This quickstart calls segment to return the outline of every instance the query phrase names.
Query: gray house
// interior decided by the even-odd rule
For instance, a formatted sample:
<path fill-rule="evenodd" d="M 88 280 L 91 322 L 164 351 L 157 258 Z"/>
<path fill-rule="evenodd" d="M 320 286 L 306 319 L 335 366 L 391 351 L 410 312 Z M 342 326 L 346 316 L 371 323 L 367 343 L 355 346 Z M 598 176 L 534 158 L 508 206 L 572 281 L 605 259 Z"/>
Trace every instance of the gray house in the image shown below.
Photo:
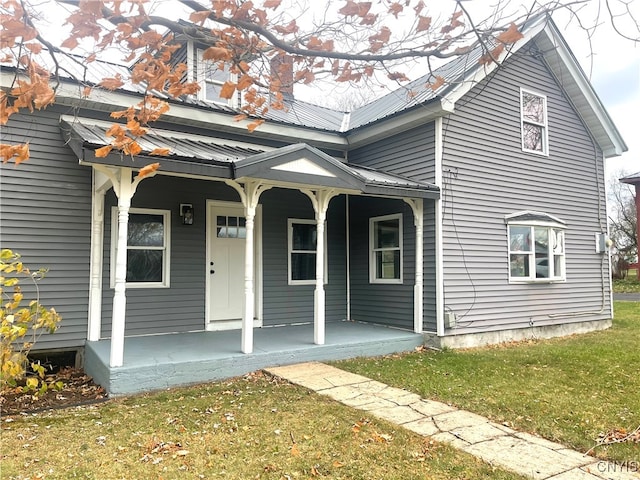
<path fill-rule="evenodd" d="M 73 81 L 62 82 L 55 107 L 29 115 L 14 115 L 2 133 L 4 143 L 30 141 L 31 159 L 17 168 L 2 166 L 1 184 L 2 246 L 18 250 L 30 265 L 47 266 L 52 270 L 41 286 L 43 303 L 56 307 L 65 319 L 58 333 L 40 338 L 37 349 L 78 351 L 87 372 L 114 394 L 227 377 L 270 364 L 406 351 L 418 345 L 466 346 L 608 328 L 612 314 L 605 197 L 604 159 L 627 150 L 623 140 L 553 22 L 541 18 L 526 26 L 525 36 L 505 57 L 501 66 L 479 64 L 480 50 L 455 60 L 438 71 L 448 82 L 432 91 L 426 77 L 347 114 L 288 98 L 286 110 L 269 112 L 266 124 L 249 134 L 245 122 L 234 122 L 238 101 L 221 103 L 217 93 L 225 75 L 203 61 L 198 46 L 187 42 L 180 54 L 202 86 L 199 96 L 172 102 L 171 111 L 140 141 L 144 151 L 134 158 L 112 153 L 101 159 L 94 152 L 109 142 L 105 134 L 112 122 L 108 114 L 135 103 L 144 90 L 129 84 L 116 91 L 96 91 L 80 101 Z M 139 180 L 135 172 L 152 161 L 162 163 L 156 175 Z M 96 63 L 95 81 L 126 67 Z M 170 154 L 159 159 L 148 155 L 156 147 L 170 148 Z M 2 69 L 2 87 L 8 86 L 14 72 Z"/>

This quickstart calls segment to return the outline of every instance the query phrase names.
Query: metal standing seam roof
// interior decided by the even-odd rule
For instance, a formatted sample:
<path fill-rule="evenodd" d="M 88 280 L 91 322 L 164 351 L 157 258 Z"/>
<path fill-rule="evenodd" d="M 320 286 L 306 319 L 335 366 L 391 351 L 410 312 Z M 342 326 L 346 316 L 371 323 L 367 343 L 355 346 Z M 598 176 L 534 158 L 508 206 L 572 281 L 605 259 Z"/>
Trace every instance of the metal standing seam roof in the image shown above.
<path fill-rule="evenodd" d="M 398 189 L 406 193 L 415 192 L 429 192 L 429 197 L 439 190 L 437 186 L 413 180 L 397 175 L 369 168 L 344 163 L 306 144 L 296 144 L 269 151 L 262 148 L 258 145 L 250 146 L 234 145 L 233 142 L 227 143 L 221 139 L 213 141 L 207 137 L 168 130 L 154 130 L 137 139 L 142 151 L 141 156 L 148 155 L 154 148 L 170 148 L 171 152 L 166 156 L 150 157 L 162 162 L 162 158 L 175 159 L 207 164 L 227 165 L 232 166 L 236 163 L 247 163 L 255 159 L 259 164 L 262 159 L 276 156 L 281 152 L 293 150 L 300 151 L 302 156 L 307 151 L 316 152 L 344 170 L 345 174 L 361 178 L 364 185 L 371 187 L 387 187 L 391 189 Z M 72 133 L 82 139 L 84 147 L 95 149 L 110 144 L 106 132 L 109 127 L 105 122 L 98 123 L 91 119 L 67 117 L 63 116 L 61 120 L 62 126 L 68 134 Z"/>
<path fill-rule="evenodd" d="M 147 154 L 156 148 L 169 148 L 171 153 L 165 157 L 156 158 L 170 158 L 196 160 L 203 163 L 218 163 L 228 164 L 236 160 L 243 159 L 265 151 L 258 146 L 254 147 L 246 147 L 226 143 L 222 140 L 213 141 L 203 136 L 202 137 L 163 130 L 153 130 L 136 140 L 142 149 L 143 154 Z M 71 129 L 89 145 L 98 148 L 109 144 L 109 138 L 105 135 L 109 127 L 104 125 L 92 124 L 90 119 L 80 119 L 70 122 Z"/>

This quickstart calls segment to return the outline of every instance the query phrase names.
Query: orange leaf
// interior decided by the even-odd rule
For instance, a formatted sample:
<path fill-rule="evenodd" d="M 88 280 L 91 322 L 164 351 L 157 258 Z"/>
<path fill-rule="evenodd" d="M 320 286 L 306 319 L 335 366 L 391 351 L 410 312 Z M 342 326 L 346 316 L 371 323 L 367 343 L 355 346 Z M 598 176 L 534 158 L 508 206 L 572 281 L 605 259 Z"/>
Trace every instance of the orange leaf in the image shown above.
<path fill-rule="evenodd" d="M 161 148 L 160 147 L 153 149 L 149 154 L 149 155 L 166 156 L 170 154 L 171 150 L 168 148 Z"/>
<path fill-rule="evenodd" d="M 195 11 L 191 13 L 189 18 L 191 22 L 198 24 L 203 24 L 207 18 L 208 18 L 211 13 L 211 12 L 207 10 L 208 11 L 201 11 L 195 12 Z"/>
<path fill-rule="evenodd" d="M 336 460 L 336 461 L 333 462 L 333 467 L 336 468 L 340 468 L 344 467 L 344 464 Z"/>
<path fill-rule="evenodd" d="M 294 443 L 291 448 L 291 455 L 294 456 L 300 456 L 300 452 L 298 447 L 297 444 Z"/>
<path fill-rule="evenodd" d="M 387 75 L 390 80 L 397 81 L 408 81 L 409 79 L 404 73 L 400 72 L 391 72 Z"/>
<path fill-rule="evenodd" d="M 231 59 L 231 54 L 230 50 L 224 48 L 216 47 L 210 47 L 203 51 L 202 56 L 203 60 L 226 61 Z"/>
<path fill-rule="evenodd" d="M 85 87 L 84 87 L 82 96 L 86 98 L 87 97 L 89 97 L 92 91 L 92 88 L 88 86 L 87 86 Z"/>
<path fill-rule="evenodd" d="M 152 174 L 158 170 L 160 166 L 160 163 L 155 163 L 147 165 L 141 169 L 140 170 L 137 176 L 137 177 L 142 178 L 146 177 Z"/>
<path fill-rule="evenodd" d="M 512 22 L 509 28 L 505 31 L 498 35 L 497 40 L 504 44 L 512 44 L 523 38 L 524 36 L 518 29 L 516 25 Z"/>
<path fill-rule="evenodd" d="M 15 164 L 17 165 L 29 159 L 30 155 L 29 146 L 28 142 L 24 144 L 17 147 L 15 155 L 16 155 Z"/>
<path fill-rule="evenodd" d="M 428 30 L 430 28 L 432 19 L 431 17 L 423 16 L 419 16 L 419 19 L 416 31 L 419 32 Z"/>
<path fill-rule="evenodd" d="M 358 14 L 359 12 L 359 8 L 356 2 L 355 2 L 351 0 L 347 0 L 347 1 L 346 5 L 341 8 L 338 12 L 339 13 L 346 16 L 354 16 Z"/>
<path fill-rule="evenodd" d="M 390 5 L 390 6 L 387 13 L 391 13 L 396 19 L 398 18 L 398 14 L 402 12 L 404 8 L 400 3 L 396 2 L 395 2 Z"/>
<path fill-rule="evenodd" d="M 239 114 L 234 117 L 233 120 L 237 122 L 244 120 L 248 117 L 247 116 L 246 114 Z"/>
<path fill-rule="evenodd" d="M 39 54 L 42 50 L 42 45 L 38 43 L 27 43 L 23 45 L 29 50 L 35 54 Z"/>
<path fill-rule="evenodd" d="M 139 154 L 142 150 L 142 149 L 138 143 L 134 141 L 133 141 L 126 145 L 125 146 L 123 150 L 125 154 L 134 155 L 135 155 Z"/>
<path fill-rule="evenodd" d="M 78 46 L 78 42 L 76 38 L 72 37 L 66 39 L 61 45 L 62 48 L 66 48 L 70 50 L 74 49 Z"/>
<path fill-rule="evenodd" d="M 440 76 L 436 76 L 434 82 L 432 83 L 428 83 L 427 86 L 428 86 L 434 91 L 436 90 L 445 83 L 445 82 L 444 78 Z"/>
<path fill-rule="evenodd" d="M 252 132 L 265 122 L 264 120 L 260 119 L 259 119 L 247 125 L 247 128 L 249 132 Z"/>
<path fill-rule="evenodd" d="M 219 96 L 224 99 L 228 99 L 232 98 L 234 93 L 236 89 L 236 85 L 234 82 L 226 81 L 221 88 Z"/>
<path fill-rule="evenodd" d="M 100 158 L 104 158 L 105 157 L 110 153 L 114 146 L 108 145 L 97 149 L 96 149 L 94 153 L 96 157 Z"/>
<path fill-rule="evenodd" d="M 99 84 L 101 86 L 109 90 L 115 90 L 123 86 L 125 84 L 124 83 L 120 74 L 117 74 L 116 77 L 108 78 L 103 79 Z"/>
<path fill-rule="evenodd" d="M 281 2 L 281 0 L 265 0 L 264 4 L 263 5 L 264 8 L 276 9 L 280 6 Z"/>

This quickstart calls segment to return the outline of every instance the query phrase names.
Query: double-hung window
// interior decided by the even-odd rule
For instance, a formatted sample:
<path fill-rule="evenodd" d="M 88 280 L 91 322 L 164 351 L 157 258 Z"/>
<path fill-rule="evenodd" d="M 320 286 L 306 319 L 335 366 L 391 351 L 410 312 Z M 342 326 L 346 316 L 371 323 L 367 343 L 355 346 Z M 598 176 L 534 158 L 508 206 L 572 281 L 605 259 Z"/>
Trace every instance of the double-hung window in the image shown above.
<path fill-rule="evenodd" d="M 548 135 L 547 112 L 547 101 L 546 96 L 541 95 L 525 90 L 521 90 L 521 117 L 522 147 L 523 151 L 532 152 L 548 155 Z"/>
<path fill-rule="evenodd" d="M 235 76 L 229 72 L 229 65 L 218 62 L 203 59 L 203 50 L 197 49 L 197 78 L 200 85 L 200 90 L 198 96 L 200 100 L 226 105 L 237 106 L 237 96 L 231 99 L 221 98 L 220 93 L 225 82 L 230 81 L 235 81 Z"/>
<path fill-rule="evenodd" d="M 169 253 L 170 211 L 130 208 L 127 235 L 127 266 L 126 279 L 127 287 L 169 287 Z M 115 275 L 116 253 L 118 238 L 118 215 L 116 207 L 112 211 L 112 220 L 111 285 L 115 285 Z"/>
<path fill-rule="evenodd" d="M 369 240 L 370 246 L 370 283 L 402 283 L 402 214 L 396 214 L 379 217 L 370 218 Z"/>
<path fill-rule="evenodd" d="M 289 284 L 308 285 L 316 283 L 317 240 L 317 229 L 315 220 L 293 219 L 288 219 L 288 268 Z M 324 280 L 325 284 L 327 280 L 327 260 L 326 237 L 323 241 L 325 246 Z"/>
<path fill-rule="evenodd" d="M 542 214 L 535 215 L 520 215 L 521 220 L 507 220 L 508 228 L 509 256 L 509 279 L 511 283 L 526 282 L 548 282 L 565 280 L 565 241 L 564 224 L 558 221 L 547 221 L 550 216 Z"/>

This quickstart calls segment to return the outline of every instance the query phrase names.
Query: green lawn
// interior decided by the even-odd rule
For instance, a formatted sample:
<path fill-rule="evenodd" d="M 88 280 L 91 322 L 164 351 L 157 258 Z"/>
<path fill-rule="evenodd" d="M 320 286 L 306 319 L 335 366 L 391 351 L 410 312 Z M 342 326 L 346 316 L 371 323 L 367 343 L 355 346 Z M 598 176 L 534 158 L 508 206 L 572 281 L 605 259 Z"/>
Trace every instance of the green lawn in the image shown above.
<path fill-rule="evenodd" d="M 245 378 L 111 401 L 105 404 L 12 418 L 10 423 L 2 418 L 1 479 L 7 479 L 164 479 L 301 479 L 324 478 L 352 480 L 387 479 L 409 480 L 450 479 L 523 479 L 519 476 L 493 467 L 448 446 L 436 443 L 296 386 L 279 382 L 262 375 L 252 375 Z"/>
<path fill-rule="evenodd" d="M 429 351 L 372 359 L 359 359 L 334 363 L 339 367 L 419 394 L 424 397 L 439 400 L 489 417 L 495 421 L 557 441 L 585 453 L 595 445 L 600 434 L 616 429 L 631 431 L 640 426 L 640 303 L 616 302 L 614 326 L 609 330 L 561 339 L 525 342 L 514 345 L 456 351 Z M 619 461 L 640 461 L 640 443 L 627 443 L 596 447 L 592 455 Z"/>

